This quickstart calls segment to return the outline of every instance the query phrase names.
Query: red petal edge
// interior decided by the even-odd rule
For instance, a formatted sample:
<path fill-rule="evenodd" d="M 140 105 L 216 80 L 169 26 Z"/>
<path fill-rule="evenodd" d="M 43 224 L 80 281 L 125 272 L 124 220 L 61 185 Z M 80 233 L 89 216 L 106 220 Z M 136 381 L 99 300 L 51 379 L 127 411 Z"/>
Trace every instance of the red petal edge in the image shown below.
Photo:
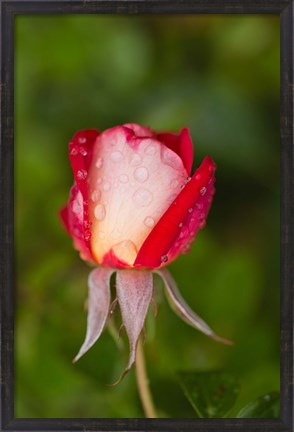
<path fill-rule="evenodd" d="M 181 159 L 186 170 L 189 176 L 192 168 L 193 158 L 193 145 L 188 128 L 183 128 L 179 134 L 175 134 L 167 132 L 158 133 L 156 137 L 160 141 L 169 148 L 177 154 Z"/>
<path fill-rule="evenodd" d="M 195 172 L 193 176 L 158 222 L 149 235 L 139 250 L 134 266 L 138 268 L 146 268 L 153 269 L 167 264 L 176 257 L 179 253 L 183 252 L 186 245 L 191 242 L 198 230 L 204 226 L 206 217 L 209 210 L 214 192 L 214 181 L 215 165 L 210 156 L 206 156 L 199 167 Z M 192 214 L 202 209 L 201 218 L 197 219 L 196 223 L 192 221 L 193 226 L 187 225 L 191 223 Z M 198 209 L 199 203 L 204 207 Z M 181 236 L 181 233 L 188 231 L 189 232 Z"/>
<path fill-rule="evenodd" d="M 88 213 L 88 191 L 87 180 L 88 172 L 92 157 L 93 146 L 100 131 L 94 129 L 78 131 L 70 142 L 69 145 L 69 157 L 73 172 L 76 185 L 73 186 L 70 201 L 67 207 L 67 211 L 62 208 L 61 215 L 67 229 L 72 236 L 75 242 L 75 246 L 80 250 L 84 259 L 93 259 L 91 252 L 90 243 L 91 233 L 90 228 L 91 224 Z M 76 196 L 79 190 L 81 192 L 83 199 L 83 226 L 77 227 L 76 218 L 72 210 L 72 203 Z M 79 230 L 79 235 L 76 234 Z"/>

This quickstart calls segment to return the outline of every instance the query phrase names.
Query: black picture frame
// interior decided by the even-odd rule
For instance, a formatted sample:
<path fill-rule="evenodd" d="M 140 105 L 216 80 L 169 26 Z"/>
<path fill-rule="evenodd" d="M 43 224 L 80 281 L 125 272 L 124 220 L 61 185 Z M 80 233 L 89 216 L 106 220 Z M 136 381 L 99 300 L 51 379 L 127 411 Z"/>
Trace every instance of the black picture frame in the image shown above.
<path fill-rule="evenodd" d="M 294 42 L 293 22 L 294 12 L 293 1 L 285 0 L 155 0 L 0 0 L 1 28 L 1 81 L 0 85 L 1 97 L 0 173 L 0 340 L 1 344 L 0 357 L 0 431 L 7 431 L 174 431 L 236 431 L 243 430 L 247 432 L 260 431 L 264 432 L 293 431 L 293 387 L 294 383 L 293 364 L 293 299 L 294 277 L 294 149 L 293 134 L 294 69 L 293 64 Z M 280 227 L 281 263 L 281 313 L 280 336 L 281 368 L 281 419 L 105 419 L 101 418 L 77 419 L 58 419 L 14 418 L 14 174 L 14 89 L 14 17 L 20 14 L 86 14 L 257 14 L 280 14 L 281 42 L 280 60 L 281 70 L 280 93 L 281 180 Z"/>

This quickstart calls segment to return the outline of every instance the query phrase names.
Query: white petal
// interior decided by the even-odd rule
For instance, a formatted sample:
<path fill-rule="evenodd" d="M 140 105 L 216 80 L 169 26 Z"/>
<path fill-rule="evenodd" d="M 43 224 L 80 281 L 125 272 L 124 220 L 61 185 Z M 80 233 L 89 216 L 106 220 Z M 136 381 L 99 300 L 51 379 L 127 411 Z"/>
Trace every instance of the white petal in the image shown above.
<path fill-rule="evenodd" d="M 143 328 L 147 312 L 152 298 L 153 288 L 153 273 L 133 270 L 122 270 L 117 271 L 116 280 L 116 290 L 118 301 L 120 305 L 123 324 L 124 325 L 129 339 L 130 351 L 129 361 L 125 370 L 120 379 L 128 372 L 135 360 L 137 343 L 141 332 Z"/>
<path fill-rule="evenodd" d="M 182 297 L 180 293 L 174 280 L 170 274 L 167 269 L 162 269 L 156 271 L 163 279 L 166 290 L 167 297 L 172 308 L 186 323 L 199 330 L 208 336 L 216 340 L 225 344 L 231 345 L 233 341 L 223 338 L 219 337 L 189 306 Z"/>
<path fill-rule="evenodd" d="M 117 257 L 128 264 L 132 265 L 142 244 L 160 218 L 180 191 L 187 177 L 187 173 L 179 156 L 155 139 L 149 138 L 138 138 L 134 141 L 127 136 L 124 128 L 118 127 L 106 131 L 98 137 L 93 150 L 93 161 L 91 165 L 89 176 L 89 187 L 90 195 L 99 195 L 99 200 L 89 200 L 89 212 L 92 223 L 92 235 L 91 239 L 92 251 L 97 261 L 102 262 L 103 256 L 112 249 Z M 95 161 L 103 159 L 103 164 L 98 169 Z"/>
<path fill-rule="evenodd" d="M 87 329 L 85 340 L 79 352 L 72 362 L 76 362 L 83 354 L 90 349 L 100 336 L 108 316 L 110 304 L 110 277 L 115 270 L 101 267 L 92 271 L 89 276 L 88 281 L 89 292 L 88 293 L 88 306 Z"/>

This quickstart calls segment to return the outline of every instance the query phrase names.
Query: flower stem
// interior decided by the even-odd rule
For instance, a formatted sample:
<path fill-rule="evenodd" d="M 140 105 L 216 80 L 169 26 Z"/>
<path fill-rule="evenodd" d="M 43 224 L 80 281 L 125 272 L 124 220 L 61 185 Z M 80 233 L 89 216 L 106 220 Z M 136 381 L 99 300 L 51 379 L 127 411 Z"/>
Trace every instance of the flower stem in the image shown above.
<path fill-rule="evenodd" d="M 149 386 L 149 382 L 146 371 L 144 355 L 142 339 L 140 338 L 138 342 L 136 357 L 136 374 L 138 390 L 146 418 L 157 418 L 155 408 Z"/>

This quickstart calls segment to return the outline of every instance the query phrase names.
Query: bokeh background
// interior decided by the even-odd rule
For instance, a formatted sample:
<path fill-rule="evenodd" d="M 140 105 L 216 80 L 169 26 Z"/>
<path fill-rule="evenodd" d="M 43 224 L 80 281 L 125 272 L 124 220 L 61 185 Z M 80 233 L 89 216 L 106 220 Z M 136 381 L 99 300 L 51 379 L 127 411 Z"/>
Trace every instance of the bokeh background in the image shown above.
<path fill-rule="evenodd" d="M 183 394 L 175 375 L 177 370 L 206 370 L 223 369 L 233 372 L 240 378 L 241 393 L 231 416 L 243 405 L 268 391 L 279 390 L 279 19 L 272 16 L 86 16 L 20 16 L 16 17 L 15 48 L 15 157 L 16 276 L 17 280 L 15 389 L 16 417 L 142 417 L 143 413 L 137 392 L 133 369 L 116 388 L 105 386 L 116 380 L 127 363 L 128 348 L 125 336 L 119 341 L 106 330 L 96 345 L 74 366 L 71 361 L 84 339 L 86 320 L 84 305 L 87 295 L 87 279 L 90 269 L 79 257 L 58 219 L 58 211 L 67 199 L 72 177 L 67 151 L 68 141 L 77 130 L 88 128 L 104 129 L 127 122 L 137 122 L 159 130 L 178 130 L 186 124 L 190 129 L 195 146 L 194 170 L 207 153 L 217 162 L 216 194 L 206 228 L 199 233 L 190 253 L 169 266 L 185 299 L 218 333 L 235 341 L 234 347 L 221 346 L 185 324 L 172 312 L 158 286 L 157 299 L 159 304 L 157 317 L 148 316 L 145 351 L 152 392 L 161 417 L 195 417 L 194 412 Z"/>

